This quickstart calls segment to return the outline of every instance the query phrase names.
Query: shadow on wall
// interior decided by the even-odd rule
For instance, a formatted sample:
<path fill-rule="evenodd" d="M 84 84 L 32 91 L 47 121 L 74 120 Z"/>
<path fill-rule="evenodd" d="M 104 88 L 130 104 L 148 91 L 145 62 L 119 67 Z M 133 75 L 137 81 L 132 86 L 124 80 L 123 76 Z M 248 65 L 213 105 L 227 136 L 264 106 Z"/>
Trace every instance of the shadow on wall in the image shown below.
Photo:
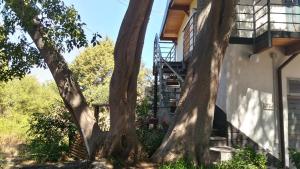
<path fill-rule="evenodd" d="M 273 70 L 272 60 L 268 55 L 268 51 L 261 53 L 259 56 L 255 55 L 249 58 L 249 54 L 252 50 L 251 46 L 241 45 L 231 45 L 228 49 L 223 63 L 219 93 L 218 94 L 218 102 L 223 110 L 227 113 L 227 121 L 254 141 L 261 147 L 275 156 L 279 157 L 279 145 L 277 137 L 276 123 L 276 114 L 274 113 L 273 96 Z"/>

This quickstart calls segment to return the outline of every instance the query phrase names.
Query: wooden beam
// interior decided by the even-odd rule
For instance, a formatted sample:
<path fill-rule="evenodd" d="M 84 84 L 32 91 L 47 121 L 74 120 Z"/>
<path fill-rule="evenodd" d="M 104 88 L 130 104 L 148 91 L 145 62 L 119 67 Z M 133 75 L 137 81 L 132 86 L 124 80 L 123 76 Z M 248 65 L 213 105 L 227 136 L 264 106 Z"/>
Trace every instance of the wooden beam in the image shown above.
<path fill-rule="evenodd" d="M 300 52 L 300 40 L 297 42 L 292 44 L 285 47 L 285 54 L 288 55 L 294 55 L 292 54 Z"/>
<path fill-rule="evenodd" d="M 172 5 L 170 8 L 170 10 L 177 10 L 184 11 L 188 16 L 189 14 L 189 9 L 190 11 L 189 5 Z"/>
<path fill-rule="evenodd" d="M 177 37 L 162 37 L 161 35 L 160 40 L 166 40 L 170 41 L 177 42 Z"/>

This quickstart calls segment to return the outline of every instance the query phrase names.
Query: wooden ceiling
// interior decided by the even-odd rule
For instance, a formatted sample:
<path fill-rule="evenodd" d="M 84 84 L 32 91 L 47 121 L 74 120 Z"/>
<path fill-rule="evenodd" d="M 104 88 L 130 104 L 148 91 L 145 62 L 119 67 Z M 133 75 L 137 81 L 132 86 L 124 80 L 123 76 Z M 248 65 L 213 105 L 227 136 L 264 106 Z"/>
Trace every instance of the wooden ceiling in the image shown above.
<path fill-rule="evenodd" d="M 189 14 L 189 9 L 191 4 L 193 0 L 171 0 L 167 11 L 166 10 L 166 15 L 163 23 L 163 27 L 161 33 L 161 37 L 159 37 L 163 40 L 171 40 L 176 41 L 182 24 L 185 16 Z"/>

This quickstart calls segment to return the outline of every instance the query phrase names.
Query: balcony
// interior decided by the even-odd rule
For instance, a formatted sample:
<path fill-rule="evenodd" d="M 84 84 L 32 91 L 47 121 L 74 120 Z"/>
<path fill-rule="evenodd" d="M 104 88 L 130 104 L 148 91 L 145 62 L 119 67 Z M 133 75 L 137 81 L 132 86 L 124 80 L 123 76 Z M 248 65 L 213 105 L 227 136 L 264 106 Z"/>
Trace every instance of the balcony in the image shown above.
<path fill-rule="evenodd" d="M 287 0 L 283 3 L 281 3 L 282 1 L 269 0 L 247 1 L 242 1 L 248 3 L 240 3 L 236 5 L 236 19 L 231 36 L 230 41 L 231 44 L 246 44 L 253 45 L 253 53 L 257 53 L 269 48 L 273 46 L 278 47 L 284 50 L 287 55 L 292 53 L 299 49 L 300 43 L 300 7 L 299 3 L 290 2 Z M 195 26 L 195 13 L 189 21 L 186 26 L 184 30 L 184 40 L 183 44 L 184 48 L 184 61 L 191 53 L 195 40 L 194 34 L 196 29 Z"/>

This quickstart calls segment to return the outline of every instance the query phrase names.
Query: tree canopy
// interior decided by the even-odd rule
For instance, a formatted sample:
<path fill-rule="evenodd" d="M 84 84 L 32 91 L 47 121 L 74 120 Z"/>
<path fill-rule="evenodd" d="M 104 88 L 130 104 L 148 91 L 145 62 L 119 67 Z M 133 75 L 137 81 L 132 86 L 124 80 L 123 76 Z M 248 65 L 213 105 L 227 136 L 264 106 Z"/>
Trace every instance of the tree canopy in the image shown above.
<path fill-rule="evenodd" d="M 107 38 L 102 41 L 97 45 L 93 47 L 89 47 L 84 50 L 73 62 L 70 67 L 84 94 L 87 100 L 91 104 L 104 104 L 108 103 L 108 96 L 109 84 L 114 64 L 113 58 L 113 54 L 114 46 L 113 41 Z"/>
<path fill-rule="evenodd" d="M 80 16 L 73 6 L 67 7 L 62 0 L 5 0 L 0 2 L 3 7 L 1 11 L 1 15 L 4 23 L 0 27 L 0 44 L 1 48 L 0 57 L 0 81 L 6 81 L 16 77 L 21 77 L 30 72 L 30 70 L 34 65 L 38 67 L 47 67 L 39 51 L 28 35 L 30 32 L 33 25 L 39 25 L 40 30 L 43 34 L 44 43 L 53 47 L 59 52 L 71 51 L 75 47 L 79 48 L 88 45 L 88 43 L 84 30 L 85 23 L 81 21 Z M 91 43 L 95 44 L 99 35 L 95 33 Z"/>

